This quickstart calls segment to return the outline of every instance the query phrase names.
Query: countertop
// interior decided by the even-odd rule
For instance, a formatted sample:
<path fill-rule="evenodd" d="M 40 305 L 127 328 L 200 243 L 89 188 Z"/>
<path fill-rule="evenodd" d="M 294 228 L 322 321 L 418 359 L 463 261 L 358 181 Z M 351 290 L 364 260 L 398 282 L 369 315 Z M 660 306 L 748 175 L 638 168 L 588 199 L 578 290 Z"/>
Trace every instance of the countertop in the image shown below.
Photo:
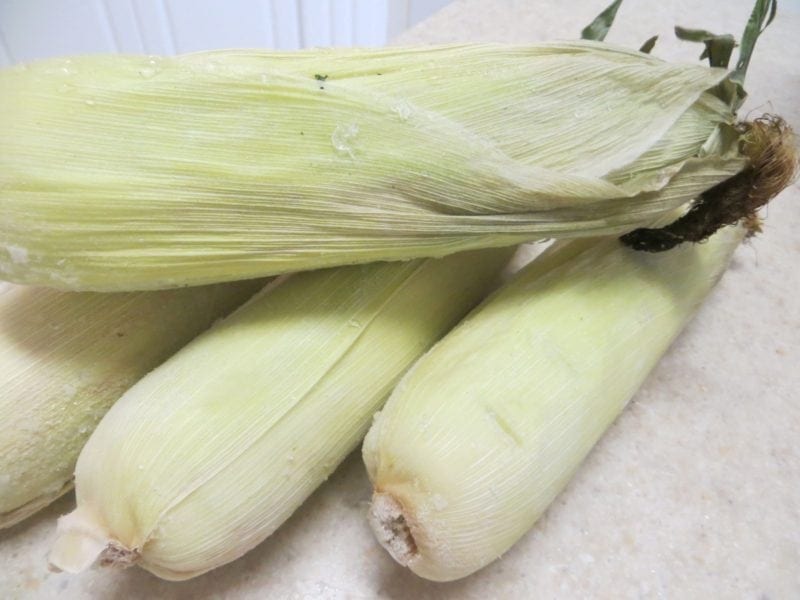
<path fill-rule="evenodd" d="M 348 458 L 330 480 L 272 537 L 240 560 L 186 583 L 166 583 L 139 569 L 92 571 L 77 577 L 47 572 L 46 556 L 57 516 L 73 508 L 71 493 L 26 522 L 0 533 L 0 598 L 268 598 L 407 598 L 411 599 L 566 598 L 800 598 L 800 234 L 800 187 L 796 183 L 769 206 L 763 235 L 738 250 L 728 273 L 625 411 L 592 452 L 576 476 L 532 531 L 500 560 L 465 580 L 447 584 L 428 583 L 396 565 L 374 540 L 364 520 L 370 489 L 358 452 Z M 607 0 L 458 0 L 398 39 L 402 44 L 491 41 L 524 43 L 548 39 L 575 38 Z M 675 60 L 696 61 L 700 46 L 674 40 L 673 24 L 740 34 L 751 9 L 751 0 L 629 2 L 623 5 L 607 41 L 636 47 L 653 34 L 661 35 L 654 54 Z M 742 113 L 776 112 L 800 131 L 800 1 L 783 0 L 777 18 L 758 43 L 748 76 L 749 101 Z"/>

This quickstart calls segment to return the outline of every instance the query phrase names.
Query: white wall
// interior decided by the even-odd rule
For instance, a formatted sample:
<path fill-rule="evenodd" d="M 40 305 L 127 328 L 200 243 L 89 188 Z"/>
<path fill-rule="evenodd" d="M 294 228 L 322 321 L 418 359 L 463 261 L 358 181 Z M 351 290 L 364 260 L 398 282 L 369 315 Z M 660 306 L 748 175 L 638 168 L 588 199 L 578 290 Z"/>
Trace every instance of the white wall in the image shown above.
<path fill-rule="evenodd" d="M 0 66 L 50 56 L 103 52 L 169 54 L 227 47 L 267 47 L 291 49 L 313 46 L 380 46 L 405 29 L 448 4 L 450 0 L 0 0 Z"/>

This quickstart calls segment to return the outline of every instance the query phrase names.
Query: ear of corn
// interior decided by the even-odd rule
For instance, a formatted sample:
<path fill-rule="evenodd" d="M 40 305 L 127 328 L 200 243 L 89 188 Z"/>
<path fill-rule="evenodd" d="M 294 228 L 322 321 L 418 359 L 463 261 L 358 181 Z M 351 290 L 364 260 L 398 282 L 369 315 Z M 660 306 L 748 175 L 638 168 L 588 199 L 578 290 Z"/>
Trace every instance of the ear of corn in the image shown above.
<path fill-rule="evenodd" d="M 0 481 L 0 528 L 12 525 L 46 505 L 72 487 L 73 469 L 80 449 L 106 410 L 130 386 L 218 318 L 228 313 L 258 290 L 264 282 L 250 281 L 230 284 L 158 292 L 106 294 L 60 292 L 55 290 L 0 284 Z"/>
<path fill-rule="evenodd" d="M 0 276 L 13 281 L 73 289 L 146 289 L 238 279 L 338 264 L 442 255 L 469 248 L 511 245 L 526 240 L 625 232 L 675 208 L 744 168 L 729 99 L 731 85 L 724 70 L 666 63 L 646 55 L 590 41 L 517 47 L 484 45 L 382 50 L 321 50 L 290 54 L 232 51 L 173 57 L 90 56 L 42 62 L 0 71 Z"/>
<path fill-rule="evenodd" d="M 364 435 L 373 415 L 405 369 L 482 298 L 513 251 L 501 249 L 455 255 L 446 259 L 374 264 L 298 274 L 277 282 L 210 331 L 202 335 L 130 389 L 101 422 L 80 455 L 76 470 L 77 511 L 61 519 L 50 563 L 66 571 L 78 571 L 95 562 L 123 564 L 135 562 L 164 579 L 187 579 L 239 557 L 275 530 L 331 472 Z"/>
<path fill-rule="evenodd" d="M 369 518 L 378 539 L 399 562 L 425 578 L 444 581 L 464 577 L 499 557 L 527 532 L 568 480 L 606 428 L 611 424 L 721 276 L 744 233 L 740 227 L 720 230 L 706 244 L 683 246 L 655 256 L 626 249 L 615 239 L 561 242 L 527 267 L 415 364 L 398 385 L 364 440 L 363 456 L 375 490 Z"/>

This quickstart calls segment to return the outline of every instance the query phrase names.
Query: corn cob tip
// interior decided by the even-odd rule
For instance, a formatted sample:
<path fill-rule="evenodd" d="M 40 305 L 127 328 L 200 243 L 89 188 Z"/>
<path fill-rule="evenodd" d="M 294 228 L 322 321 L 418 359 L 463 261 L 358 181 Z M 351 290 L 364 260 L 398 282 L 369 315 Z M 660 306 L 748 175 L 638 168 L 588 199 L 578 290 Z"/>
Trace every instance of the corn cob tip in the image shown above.
<path fill-rule="evenodd" d="M 369 512 L 369 523 L 378 541 L 400 565 L 407 567 L 412 560 L 417 556 L 417 546 L 408 519 L 401 503 L 390 494 L 382 492 L 375 492 L 373 496 Z"/>
<path fill-rule="evenodd" d="M 110 537 L 104 529 L 88 512 L 80 508 L 58 519 L 56 539 L 48 559 L 50 570 L 57 572 L 78 573 L 86 570 L 97 563 L 103 566 L 129 567 L 139 559 L 139 552 L 135 549 L 130 549 Z"/>
<path fill-rule="evenodd" d="M 623 243 L 636 250 L 655 252 L 668 250 L 684 242 L 703 242 L 721 227 L 742 222 L 752 237 L 761 231 L 761 223 L 756 212 L 792 183 L 797 176 L 799 165 L 794 133 L 791 128 L 781 117 L 774 115 L 765 115 L 750 122 L 743 122 L 737 127 L 741 136 L 740 148 L 743 155 L 748 158 L 749 164 L 744 170 L 701 194 L 686 214 L 665 227 L 655 229 L 647 228 L 636 229 L 620 238 Z"/>

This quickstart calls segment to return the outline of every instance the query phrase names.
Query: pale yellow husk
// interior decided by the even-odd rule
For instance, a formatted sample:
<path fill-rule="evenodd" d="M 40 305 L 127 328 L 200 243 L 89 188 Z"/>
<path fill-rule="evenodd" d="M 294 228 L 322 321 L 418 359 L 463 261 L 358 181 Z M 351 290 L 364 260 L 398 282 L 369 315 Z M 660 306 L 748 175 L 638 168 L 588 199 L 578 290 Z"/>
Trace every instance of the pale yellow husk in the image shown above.
<path fill-rule="evenodd" d="M 100 419 L 125 390 L 215 321 L 241 304 L 262 287 L 264 281 L 254 281 L 154 292 L 104 294 L 63 292 L 50 289 L 0 284 L 0 467 L 0 528 L 12 525 L 45 506 L 72 487 L 73 469 L 81 448 Z"/>
<path fill-rule="evenodd" d="M 730 107 L 731 88 L 725 70 L 670 64 L 644 54 L 595 42 L 563 42 L 528 46 L 478 45 L 372 50 L 337 49 L 300 52 L 228 51 L 174 57 L 88 56 L 46 61 L 0 71 L 0 278 L 69 289 L 130 290 L 212 282 L 351 263 L 443 255 L 470 248 L 512 245 L 524 240 L 625 232 L 681 205 L 744 167 Z"/>
<path fill-rule="evenodd" d="M 474 312 L 419 361 L 400 382 L 364 440 L 363 457 L 375 489 L 369 519 L 378 539 L 397 560 L 422 577 L 443 582 L 466 576 L 501 556 L 531 527 L 565 485 L 588 452 L 620 412 L 719 279 L 744 233 L 740 228 L 727 227 L 704 244 L 684 246 L 656 255 L 629 250 L 613 239 L 564 242 L 547 251 Z"/>
<path fill-rule="evenodd" d="M 59 521 L 58 536 L 49 560 L 65 571 L 79 571 L 93 563 L 138 564 L 162 578 L 178 580 L 193 577 L 239 557 L 274 531 L 334 469 L 362 438 L 372 418 L 404 371 L 484 296 L 513 251 L 501 249 L 453 255 L 449 258 L 374 264 L 298 274 L 282 278 L 214 328 L 198 338 L 130 389 L 104 418 L 82 451 L 76 469 L 77 510 Z"/>

